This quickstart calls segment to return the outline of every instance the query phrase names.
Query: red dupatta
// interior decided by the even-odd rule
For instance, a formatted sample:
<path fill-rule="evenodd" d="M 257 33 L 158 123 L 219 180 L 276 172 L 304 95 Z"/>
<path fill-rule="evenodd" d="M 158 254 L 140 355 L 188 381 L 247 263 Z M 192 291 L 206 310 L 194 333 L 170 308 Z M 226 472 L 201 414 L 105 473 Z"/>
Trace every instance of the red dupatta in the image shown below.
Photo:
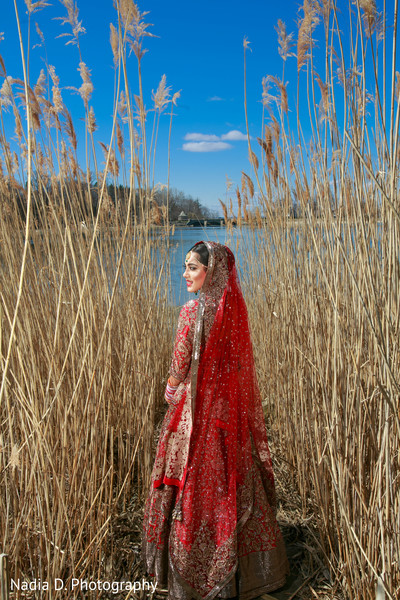
<path fill-rule="evenodd" d="M 227 247 L 211 242 L 205 242 L 210 254 L 207 276 L 200 294 L 196 320 L 192 359 L 192 429 L 184 479 L 169 539 L 170 563 L 176 576 L 195 598 L 212 600 L 234 575 L 238 562 L 238 535 L 253 509 L 253 475 L 255 462 L 261 470 L 268 501 L 266 510 L 273 510 L 275 505 L 274 482 L 260 395 L 257 383 L 246 307 L 238 279 L 233 254 Z M 246 540 L 246 554 L 259 548 L 259 540 Z"/>

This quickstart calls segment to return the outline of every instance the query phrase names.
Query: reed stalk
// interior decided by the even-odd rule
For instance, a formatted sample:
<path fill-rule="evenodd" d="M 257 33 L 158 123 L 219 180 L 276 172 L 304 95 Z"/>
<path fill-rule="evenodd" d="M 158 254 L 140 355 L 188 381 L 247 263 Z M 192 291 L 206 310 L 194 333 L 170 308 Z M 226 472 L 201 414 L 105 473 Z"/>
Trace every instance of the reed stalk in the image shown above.
<path fill-rule="evenodd" d="M 97 168 L 95 114 L 90 102 L 91 92 L 90 74 L 84 62 L 80 46 L 78 56 L 83 82 L 81 91 L 85 121 L 86 169 L 77 165 L 77 140 L 73 122 L 61 97 L 59 80 L 54 69 L 48 68 L 52 89 L 47 89 L 44 76 L 35 91 L 29 84 L 30 75 L 25 64 L 22 34 L 20 38 L 24 80 L 11 80 L 1 99 L 1 116 L 7 108 L 13 109 L 19 133 L 19 147 L 12 151 L 2 134 L 0 143 L 7 170 L 0 176 L 0 288 L 0 350 L 1 354 L 0 425 L 0 523 L 2 553 L 8 554 L 10 579 L 53 581 L 55 577 L 65 580 L 64 592 L 49 591 L 51 598 L 74 596 L 68 585 L 72 577 L 109 579 L 119 549 L 114 540 L 115 525 L 123 512 L 142 503 L 147 490 L 152 464 L 153 435 L 167 374 L 172 328 L 168 298 L 167 254 L 164 236 L 154 237 L 149 220 L 152 191 L 145 159 L 148 153 L 133 126 L 133 114 L 127 64 L 129 45 L 144 39 L 135 37 L 138 23 L 146 29 L 141 13 L 132 1 L 117 5 L 117 24 L 112 46 L 115 53 L 115 99 L 108 143 L 103 143 L 106 159 L 101 171 Z M 129 160 L 120 155 L 127 186 L 119 196 L 116 183 L 120 167 L 114 150 L 125 145 L 122 131 L 126 122 L 129 130 L 126 145 L 131 150 Z M 78 11 L 66 0 L 67 17 L 62 20 L 77 38 Z M 144 106 L 144 90 L 139 81 L 139 104 Z M 89 164 L 96 164 L 96 182 L 90 172 Z M 22 89 L 24 100 L 21 104 L 18 88 Z M 151 149 L 155 158 L 156 138 Z M 20 114 L 26 106 L 26 119 Z M 122 106 L 121 91 L 127 106 Z"/>
<path fill-rule="evenodd" d="M 400 589 L 399 452 L 400 439 L 399 400 L 400 395 L 399 328 L 399 204 L 398 169 L 399 100 L 395 87 L 396 76 L 397 2 L 384 27 L 374 2 L 356 1 L 347 14 L 339 13 L 336 2 L 305 2 L 299 23 L 298 60 L 299 69 L 298 88 L 308 89 L 308 99 L 288 106 L 293 115 L 286 120 L 280 97 L 273 98 L 264 87 L 264 135 L 259 141 L 263 160 L 255 170 L 264 228 L 242 238 L 240 245 L 246 264 L 242 275 L 249 300 L 249 310 L 265 409 L 278 464 L 288 464 L 292 485 L 300 493 L 304 520 L 311 520 L 317 531 L 316 539 L 330 573 L 331 586 L 348 599 L 397 598 Z M 346 55 L 342 35 L 345 19 L 352 32 L 351 43 Z M 299 219 L 290 218 L 284 198 L 297 205 Z M 381 58 L 391 45 L 393 58 L 390 72 Z M 280 138 L 270 135 L 275 120 L 280 121 Z M 322 19 L 324 45 L 315 43 Z M 316 64 L 326 64 L 323 77 L 316 72 Z M 282 23 L 278 27 L 281 37 L 287 35 Z M 391 86 L 387 103 L 385 88 L 390 80 Z M 387 38 L 394 22 L 393 39 Z"/>

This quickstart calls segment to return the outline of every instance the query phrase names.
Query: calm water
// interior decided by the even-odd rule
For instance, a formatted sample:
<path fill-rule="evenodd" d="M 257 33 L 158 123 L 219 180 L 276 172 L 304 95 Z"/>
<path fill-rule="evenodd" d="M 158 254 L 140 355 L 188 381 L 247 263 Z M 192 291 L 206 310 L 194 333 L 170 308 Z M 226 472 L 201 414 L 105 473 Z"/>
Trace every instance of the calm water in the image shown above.
<path fill-rule="evenodd" d="M 216 241 L 229 247 L 234 254 L 239 277 L 243 268 L 246 264 L 243 255 L 247 249 L 252 248 L 255 256 L 257 255 L 258 245 L 268 244 L 269 252 L 275 257 L 275 244 L 271 235 L 262 229 L 251 229 L 247 227 L 230 229 L 224 228 L 178 228 L 170 239 L 172 249 L 170 263 L 172 301 L 174 305 L 181 305 L 194 296 L 187 291 L 185 282 L 183 278 L 184 262 L 187 252 L 197 241 Z M 293 253 L 296 254 L 301 229 L 294 227 L 282 233 L 282 239 L 289 237 L 289 247 L 293 247 Z"/>
<path fill-rule="evenodd" d="M 188 251 L 197 241 L 215 241 L 227 245 L 234 252 L 239 275 L 245 263 L 241 253 L 247 248 L 253 248 L 252 252 L 257 256 L 258 246 L 268 244 L 269 252 L 275 257 L 275 244 L 273 238 L 264 230 L 252 230 L 248 227 L 227 230 L 225 227 L 219 228 L 176 228 L 174 235 L 170 235 L 171 249 L 169 264 L 171 277 L 171 300 L 174 305 L 181 305 L 194 296 L 187 291 L 183 275 L 185 257 Z M 288 249 L 292 249 L 294 259 L 296 259 L 300 239 L 304 230 L 300 225 L 282 232 L 282 240 Z M 332 232 L 326 233 L 322 232 L 322 237 L 324 241 L 319 250 L 321 258 L 327 251 L 326 244 L 333 248 L 335 244 Z M 372 240 L 371 235 L 376 237 L 379 256 L 381 252 L 381 226 L 379 222 L 368 235 L 371 248 Z M 350 227 L 350 236 L 345 243 L 346 248 L 354 253 L 358 243 L 356 239 L 356 231 L 354 227 Z M 308 260 L 317 261 L 312 245 L 308 254 Z"/>

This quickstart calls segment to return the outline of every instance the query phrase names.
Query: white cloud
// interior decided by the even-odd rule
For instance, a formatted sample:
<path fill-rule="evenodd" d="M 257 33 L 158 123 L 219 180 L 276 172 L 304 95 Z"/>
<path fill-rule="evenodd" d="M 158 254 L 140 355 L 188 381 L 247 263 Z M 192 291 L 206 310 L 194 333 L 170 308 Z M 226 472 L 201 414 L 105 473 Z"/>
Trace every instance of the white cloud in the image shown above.
<path fill-rule="evenodd" d="M 220 102 L 225 100 L 221 97 L 217 96 L 214 96 L 207 99 L 209 100 L 207 101 L 212 102 Z"/>
<path fill-rule="evenodd" d="M 196 133 L 187 133 L 184 139 L 188 141 L 201 142 L 215 142 L 220 140 L 220 139 L 217 135 L 209 134 L 211 135 L 206 134 Z"/>
<path fill-rule="evenodd" d="M 183 150 L 191 152 L 213 152 L 227 150 L 233 147 L 226 141 L 247 141 L 247 136 L 238 130 L 230 130 L 229 132 L 220 136 L 213 134 L 204 134 L 195 132 L 186 134 L 184 138 L 188 143 L 183 144 Z"/>
<path fill-rule="evenodd" d="M 228 134 L 223 134 L 221 137 L 222 140 L 237 141 L 247 141 L 247 135 L 244 134 L 238 130 L 232 130 L 227 133 Z"/>
<path fill-rule="evenodd" d="M 214 152 L 227 150 L 233 147 L 231 145 L 225 142 L 219 141 L 197 141 L 195 142 L 191 142 L 183 144 L 183 150 L 190 152 Z"/>

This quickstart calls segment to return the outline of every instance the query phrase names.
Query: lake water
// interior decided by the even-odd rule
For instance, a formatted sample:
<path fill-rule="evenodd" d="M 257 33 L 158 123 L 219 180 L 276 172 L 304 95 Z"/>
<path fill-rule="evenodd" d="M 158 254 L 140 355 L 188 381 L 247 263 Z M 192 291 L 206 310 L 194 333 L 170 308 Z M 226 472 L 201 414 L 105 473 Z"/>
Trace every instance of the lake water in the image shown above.
<path fill-rule="evenodd" d="M 229 229 L 225 227 L 209 228 L 183 228 L 176 228 L 174 234 L 170 236 L 170 251 L 169 264 L 171 279 L 171 300 L 174 305 L 181 305 L 194 296 L 187 291 L 183 276 L 185 258 L 188 251 L 197 241 L 215 241 L 227 245 L 234 253 L 239 274 L 246 263 L 242 255 L 249 243 L 253 253 L 257 256 L 258 244 L 268 244 L 269 252 L 275 257 L 275 244 L 272 234 L 258 229 L 253 230 L 247 227 Z M 300 239 L 304 230 L 300 224 L 282 231 L 282 242 L 292 253 L 295 261 Z M 370 246 L 372 252 L 372 238 L 376 239 L 378 255 L 381 256 L 381 237 L 382 233 L 381 224 L 377 223 L 371 227 L 367 242 Z M 356 252 L 358 242 L 355 227 L 350 225 L 350 239 L 347 234 L 347 241 L 343 240 L 346 248 L 352 254 Z M 319 249 L 320 255 L 323 259 L 327 251 L 326 244 L 333 248 L 336 244 L 332 230 L 328 233 L 323 232 L 322 238 L 326 241 Z M 317 271 L 317 259 L 311 243 L 308 255 L 309 260 L 315 261 Z M 342 225 L 342 234 L 346 226 Z"/>
<path fill-rule="evenodd" d="M 246 263 L 243 256 L 249 248 L 253 248 L 252 252 L 257 254 L 258 244 L 268 244 L 269 251 L 275 256 L 275 244 L 271 233 L 267 233 L 264 229 L 252 229 L 248 227 L 232 228 L 220 227 L 222 228 L 177 228 L 170 237 L 171 249 L 170 265 L 171 283 L 171 300 L 174 305 L 181 305 L 194 296 L 187 291 L 183 275 L 185 258 L 188 251 L 197 241 L 213 241 L 221 243 L 229 247 L 234 255 L 239 276 Z M 292 227 L 282 233 L 282 239 L 289 237 L 289 245 L 295 253 L 299 238 L 299 227 Z"/>

